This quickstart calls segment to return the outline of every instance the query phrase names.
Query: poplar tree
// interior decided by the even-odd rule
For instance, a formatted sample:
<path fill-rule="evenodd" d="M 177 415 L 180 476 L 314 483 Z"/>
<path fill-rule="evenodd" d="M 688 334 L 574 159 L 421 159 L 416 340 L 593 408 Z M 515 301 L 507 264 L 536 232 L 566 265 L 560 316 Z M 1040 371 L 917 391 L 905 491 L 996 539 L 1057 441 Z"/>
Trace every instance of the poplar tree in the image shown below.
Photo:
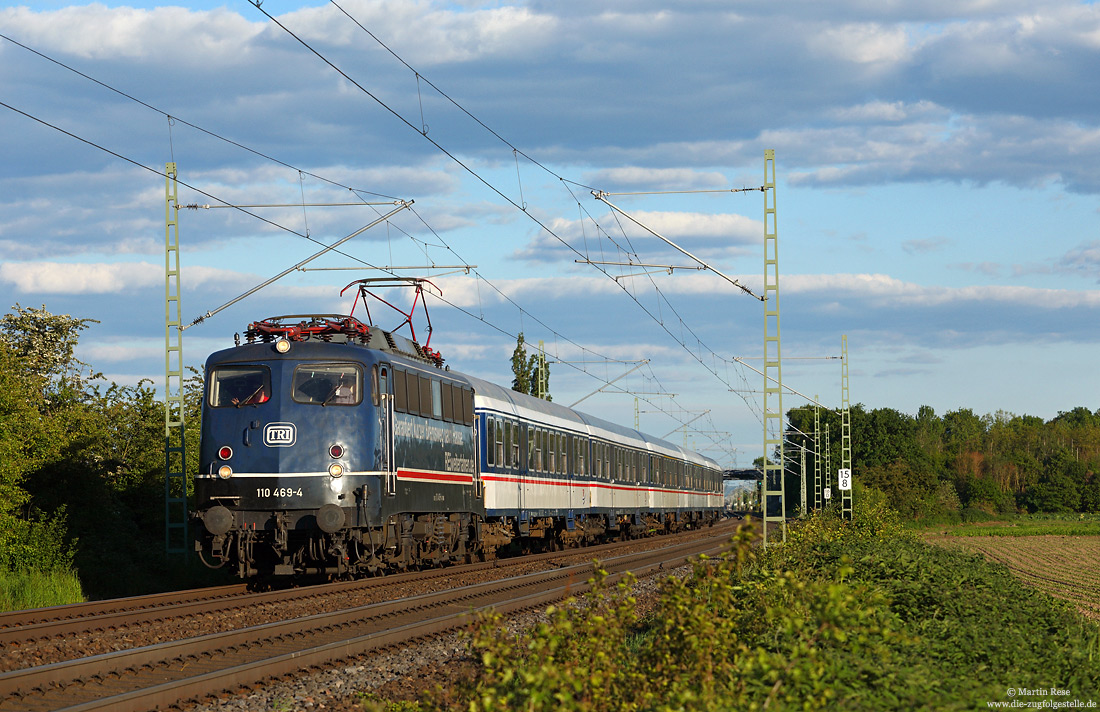
<path fill-rule="evenodd" d="M 511 361 L 514 376 L 512 389 L 521 393 L 542 397 L 549 401 L 553 399 L 549 393 L 549 366 L 543 354 L 539 353 L 528 356 L 524 336 L 520 331 L 517 340 L 517 344 L 513 352 Z"/>

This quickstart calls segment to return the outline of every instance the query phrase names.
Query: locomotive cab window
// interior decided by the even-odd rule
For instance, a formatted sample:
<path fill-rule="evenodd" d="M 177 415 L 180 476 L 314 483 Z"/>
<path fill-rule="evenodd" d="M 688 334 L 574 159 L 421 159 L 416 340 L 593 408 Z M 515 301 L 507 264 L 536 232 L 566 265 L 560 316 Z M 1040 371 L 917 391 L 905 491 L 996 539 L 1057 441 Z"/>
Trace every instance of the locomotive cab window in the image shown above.
<path fill-rule="evenodd" d="M 211 407 L 230 407 L 257 406 L 269 400 L 272 392 L 270 383 L 271 379 L 269 368 L 261 366 L 221 366 L 214 369 L 210 379 L 209 394 L 209 403 Z"/>
<path fill-rule="evenodd" d="M 295 402 L 322 405 L 356 405 L 362 401 L 362 372 L 356 364 L 348 363 L 310 363 L 301 365 L 295 369 L 292 388 L 292 395 Z"/>

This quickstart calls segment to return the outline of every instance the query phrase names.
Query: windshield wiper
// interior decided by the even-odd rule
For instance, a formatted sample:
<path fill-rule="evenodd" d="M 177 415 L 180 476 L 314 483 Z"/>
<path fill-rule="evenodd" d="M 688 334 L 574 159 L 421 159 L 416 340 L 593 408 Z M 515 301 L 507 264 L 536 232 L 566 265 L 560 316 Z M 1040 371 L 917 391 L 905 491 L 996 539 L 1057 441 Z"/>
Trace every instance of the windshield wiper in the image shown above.
<path fill-rule="evenodd" d="M 264 386 L 262 384 L 246 398 L 235 403 L 235 407 L 239 408 L 243 405 L 247 404 L 251 400 L 263 391 Z M 251 405 L 257 405 L 257 403 L 251 403 Z"/>

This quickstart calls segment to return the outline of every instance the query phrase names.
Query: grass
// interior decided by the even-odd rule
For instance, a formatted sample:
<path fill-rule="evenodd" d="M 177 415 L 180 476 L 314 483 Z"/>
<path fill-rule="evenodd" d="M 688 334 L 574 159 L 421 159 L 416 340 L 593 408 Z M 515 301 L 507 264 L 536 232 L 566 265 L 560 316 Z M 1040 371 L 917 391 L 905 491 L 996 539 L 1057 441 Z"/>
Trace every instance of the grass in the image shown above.
<path fill-rule="evenodd" d="M 1100 535 L 1100 516 L 1076 513 L 1067 515 L 1049 514 L 1033 514 L 1002 516 L 984 521 L 954 522 L 949 523 L 939 522 L 922 523 L 912 527 L 927 537 L 937 535 L 955 537 L 1018 537 L 1051 535 L 1074 536 L 1093 536 Z"/>
<path fill-rule="evenodd" d="M 946 536 L 959 537 L 992 536 L 1009 537 L 1043 536 L 1048 535 L 1077 536 L 1091 536 L 1100 535 L 1100 522 L 1050 521 L 1052 522 L 1028 522 L 984 525 L 961 525 L 956 528 L 945 531 Z"/>
<path fill-rule="evenodd" d="M 81 602 L 85 600 L 80 583 L 75 574 L 68 572 L 13 572 L 0 569 L 0 611 L 25 610 Z"/>

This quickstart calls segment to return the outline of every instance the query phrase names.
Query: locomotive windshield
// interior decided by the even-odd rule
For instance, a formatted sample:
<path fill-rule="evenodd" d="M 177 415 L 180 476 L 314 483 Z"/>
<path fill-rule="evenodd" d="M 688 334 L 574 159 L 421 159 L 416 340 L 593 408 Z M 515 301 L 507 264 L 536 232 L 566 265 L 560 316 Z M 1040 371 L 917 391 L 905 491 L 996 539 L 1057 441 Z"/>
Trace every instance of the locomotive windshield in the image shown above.
<path fill-rule="evenodd" d="M 270 373 L 269 368 L 258 366 L 221 366 L 214 369 L 210 380 L 209 401 L 211 407 L 229 407 L 254 406 L 266 402 L 271 396 Z"/>
<path fill-rule="evenodd" d="M 354 363 L 311 363 L 298 366 L 294 373 L 292 396 L 295 401 L 301 403 L 327 405 L 356 405 L 362 401 L 362 377 L 360 368 Z"/>

